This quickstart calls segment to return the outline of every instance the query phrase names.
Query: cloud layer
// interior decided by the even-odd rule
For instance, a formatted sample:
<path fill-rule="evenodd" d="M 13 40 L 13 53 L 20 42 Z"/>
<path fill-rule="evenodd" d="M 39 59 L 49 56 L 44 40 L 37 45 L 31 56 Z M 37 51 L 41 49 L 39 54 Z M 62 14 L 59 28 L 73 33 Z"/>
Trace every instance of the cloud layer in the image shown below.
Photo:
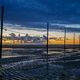
<path fill-rule="evenodd" d="M 46 22 L 49 22 L 53 24 L 50 25 L 50 29 L 54 28 L 52 29 L 55 30 L 62 30 L 63 32 L 64 27 L 67 27 L 67 31 L 71 32 L 74 31 L 72 32 L 76 31 L 74 32 L 80 32 L 80 28 L 79 30 L 80 26 L 80 0 L 0 0 L 0 6 L 4 6 L 5 7 L 4 11 L 5 9 L 4 13 L 5 11 L 4 16 L 4 22 L 7 23 L 16 24 L 14 25 L 16 28 L 23 27 L 24 29 L 24 26 L 30 28 L 28 29 L 38 28 L 37 30 L 43 29 L 44 28 L 45 30 L 46 26 Z M 18 26 L 15 26 L 16 25 Z"/>
<path fill-rule="evenodd" d="M 5 21 L 13 22 L 18 23 L 26 24 L 26 22 L 34 22 L 32 21 L 36 22 L 36 21 L 40 22 L 44 21 L 45 22 L 49 21 L 50 22 L 66 23 L 80 23 L 80 0 L 0 0 L 0 6 L 3 6 L 1 5 L 5 6 Z"/>
<path fill-rule="evenodd" d="M 34 24 L 30 23 L 32 24 L 28 23 L 25 27 L 24 25 L 12 24 L 8 23 L 4 23 L 4 29 L 17 30 L 17 31 L 22 30 L 23 30 L 24 33 L 24 30 L 31 30 L 35 31 L 39 32 L 37 31 L 43 32 L 47 32 L 47 24 L 43 23 L 32 23 Z M 52 32 L 56 31 L 57 32 L 64 32 L 64 30 L 65 28 L 67 32 L 78 32 L 79 34 L 80 30 L 80 24 L 60 24 L 50 23 L 49 26 L 49 31 Z"/>

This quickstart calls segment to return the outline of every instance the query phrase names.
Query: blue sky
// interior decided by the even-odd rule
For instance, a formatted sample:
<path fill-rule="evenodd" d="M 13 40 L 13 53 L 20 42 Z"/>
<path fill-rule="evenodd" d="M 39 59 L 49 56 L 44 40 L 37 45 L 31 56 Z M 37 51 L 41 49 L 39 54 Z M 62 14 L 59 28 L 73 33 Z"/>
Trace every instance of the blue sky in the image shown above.
<path fill-rule="evenodd" d="M 63 24 L 67 25 L 67 24 L 69 25 L 70 24 L 74 25 L 72 24 L 78 24 L 78 28 L 80 27 L 79 23 L 80 25 L 80 0 L 0 0 L 0 6 L 4 6 L 5 7 L 4 11 L 5 12 L 4 16 L 5 14 L 4 19 L 5 23 L 15 24 L 24 25 L 22 26 L 37 27 L 44 27 L 42 26 L 43 24 L 39 26 L 36 24 L 34 24 L 38 22 L 40 25 L 40 23 L 44 23 L 49 22 L 59 24 Z M 73 26 L 73 28 L 76 28 L 76 26 Z M 52 28 L 54 27 L 53 25 Z M 79 29 L 78 32 L 80 31 Z M 64 27 L 63 25 L 62 27 Z"/>

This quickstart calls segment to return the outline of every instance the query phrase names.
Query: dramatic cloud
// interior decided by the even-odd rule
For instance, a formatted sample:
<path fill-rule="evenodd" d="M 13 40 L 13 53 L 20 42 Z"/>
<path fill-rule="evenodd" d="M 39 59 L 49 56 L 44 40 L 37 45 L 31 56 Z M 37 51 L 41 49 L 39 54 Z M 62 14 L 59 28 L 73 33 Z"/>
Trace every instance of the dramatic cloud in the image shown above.
<path fill-rule="evenodd" d="M 31 30 L 36 31 L 39 32 L 37 31 L 43 32 L 47 32 L 47 24 L 45 23 L 30 23 L 32 24 L 28 23 L 25 27 L 24 25 L 12 24 L 8 23 L 4 23 L 4 31 L 6 29 L 15 30 L 20 31 L 18 30 L 23 30 L 24 33 L 24 30 Z M 66 29 L 66 31 L 69 32 L 78 32 L 79 34 L 80 30 L 80 24 L 61 24 L 57 23 L 59 24 L 51 23 L 49 25 L 49 31 L 52 32 L 56 31 L 59 32 L 64 32 L 65 27 Z"/>
<path fill-rule="evenodd" d="M 74 23 L 72 22 L 77 23 L 79 23 L 80 21 L 80 1 L 78 0 L 0 0 L 0 6 L 3 6 L 1 5 L 5 6 L 5 20 L 7 20 L 22 23 L 20 22 L 25 23 L 28 21 L 32 22 L 35 21 L 33 22 L 38 21 L 42 21 L 40 22 L 45 21 L 45 22 L 48 21 L 56 22 L 54 21 L 58 22 L 62 22 L 66 23 L 64 22 L 70 23 Z"/>
<path fill-rule="evenodd" d="M 52 28 L 57 28 L 57 26 L 61 27 L 59 26 L 66 27 L 64 26 L 67 24 L 80 24 L 80 0 L 0 0 L 0 6 L 4 6 L 5 7 L 4 11 L 5 9 L 4 13 L 5 11 L 4 16 L 4 22 L 8 23 L 8 22 L 12 24 L 17 24 L 34 28 L 45 28 L 45 22 L 50 22 L 58 24 L 65 24 L 65 25 L 58 25 L 52 26 Z M 75 30 L 79 32 L 79 29 L 75 29 L 73 31 Z M 77 25 L 74 25 L 74 28 L 76 28 Z M 41 24 L 44 23 L 43 25 Z M 73 25 L 69 25 L 71 26 Z M 79 25 L 78 27 L 80 27 Z"/>

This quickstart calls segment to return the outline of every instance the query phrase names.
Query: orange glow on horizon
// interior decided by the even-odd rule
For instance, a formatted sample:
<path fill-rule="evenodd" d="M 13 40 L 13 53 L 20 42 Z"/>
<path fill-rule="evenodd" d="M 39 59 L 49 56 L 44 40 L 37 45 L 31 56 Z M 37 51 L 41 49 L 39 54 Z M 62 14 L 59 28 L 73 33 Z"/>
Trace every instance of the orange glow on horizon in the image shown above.
<path fill-rule="evenodd" d="M 19 40 L 3 40 L 2 43 L 5 44 L 23 44 L 30 43 L 35 43 L 33 41 L 29 41 Z M 48 44 L 64 44 L 64 40 L 59 40 L 49 39 L 48 42 Z M 68 39 L 70 40 L 66 40 L 66 44 L 73 44 L 73 39 Z M 75 39 L 75 44 L 79 44 L 79 39 Z M 46 44 L 46 41 L 45 41 L 42 43 Z M 0 42 L 1 44 L 1 40 Z M 25 42 L 26 42 L 27 43 L 25 43 Z"/>
<path fill-rule="evenodd" d="M 49 40 L 48 43 L 51 44 L 64 44 L 64 42 L 64 40 Z M 73 39 L 69 40 L 65 40 L 67 41 L 65 43 L 68 44 L 73 44 Z M 79 44 L 79 40 L 75 40 L 75 44 Z"/>

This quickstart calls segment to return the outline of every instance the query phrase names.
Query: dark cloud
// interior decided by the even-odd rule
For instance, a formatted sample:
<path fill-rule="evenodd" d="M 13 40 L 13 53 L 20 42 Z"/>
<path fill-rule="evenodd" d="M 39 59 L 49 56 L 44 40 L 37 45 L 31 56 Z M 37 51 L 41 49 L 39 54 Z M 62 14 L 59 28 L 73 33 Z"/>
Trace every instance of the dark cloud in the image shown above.
<path fill-rule="evenodd" d="M 4 17 L 5 22 L 15 23 L 18 24 L 27 25 L 29 21 L 30 22 L 48 22 L 61 23 L 65 23 L 72 24 L 72 23 L 76 24 L 78 23 L 79 25 L 80 21 L 80 0 L 0 0 L 0 6 L 4 6 L 5 8 L 5 19 Z"/>

